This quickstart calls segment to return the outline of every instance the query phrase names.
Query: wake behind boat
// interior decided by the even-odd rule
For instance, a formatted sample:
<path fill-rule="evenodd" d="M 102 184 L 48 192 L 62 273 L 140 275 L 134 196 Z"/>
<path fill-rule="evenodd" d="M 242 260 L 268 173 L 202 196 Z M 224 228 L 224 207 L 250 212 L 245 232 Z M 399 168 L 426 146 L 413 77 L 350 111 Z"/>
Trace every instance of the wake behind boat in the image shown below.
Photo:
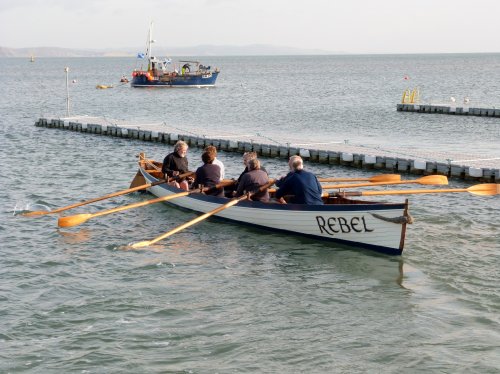
<path fill-rule="evenodd" d="M 131 87 L 210 87 L 214 86 L 219 73 L 217 68 L 213 69 L 209 66 L 205 66 L 198 61 L 182 60 L 174 63 L 170 58 L 157 58 L 152 55 L 152 44 L 154 41 L 152 38 L 152 24 L 151 22 L 148 37 L 147 45 L 145 54 L 138 54 L 138 58 L 147 60 L 147 69 L 135 69 L 132 74 L 132 78 Z"/>

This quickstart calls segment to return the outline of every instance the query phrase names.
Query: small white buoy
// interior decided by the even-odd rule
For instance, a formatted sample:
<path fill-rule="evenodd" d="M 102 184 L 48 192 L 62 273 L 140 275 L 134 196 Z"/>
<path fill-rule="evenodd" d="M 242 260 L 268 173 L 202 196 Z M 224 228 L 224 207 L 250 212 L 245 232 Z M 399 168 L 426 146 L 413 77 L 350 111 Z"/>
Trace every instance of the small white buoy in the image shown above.
<path fill-rule="evenodd" d="M 354 158 L 353 159 L 353 155 L 352 153 L 342 152 L 341 156 L 342 160 L 342 161 L 351 162 L 352 162 Z"/>
<path fill-rule="evenodd" d="M 72 83 L 77 83 L 77 81 L 78 80 L 74 79 L 73 78 Z"/>
<path fill-rule="evenodd" d="M 474 177 L 482 177 L 483 175 L 483 169 L 481 168 L 469 167 L 468 172 L 469 172 L 469 176 Z"/>
<path fill-rule="evenodd" d="M 414 168 L 420 170 L 425 170 L 426 168 L 426 164 L 427 164 L 425 160 L 414 160 Z"/>
<path fill-rule="evenodd" d="M 299 155 L 303 158 L 310 158 L 310 151 L 307 149 L 302 149 L 302 147 L 299 151 Z"/>
<path fill-rule="evenodd" d="M 375 164 L 376 162 L 376 156 L 370 155 L 365 155 L 364 158 L 364 162 L 367 164 Z"/>

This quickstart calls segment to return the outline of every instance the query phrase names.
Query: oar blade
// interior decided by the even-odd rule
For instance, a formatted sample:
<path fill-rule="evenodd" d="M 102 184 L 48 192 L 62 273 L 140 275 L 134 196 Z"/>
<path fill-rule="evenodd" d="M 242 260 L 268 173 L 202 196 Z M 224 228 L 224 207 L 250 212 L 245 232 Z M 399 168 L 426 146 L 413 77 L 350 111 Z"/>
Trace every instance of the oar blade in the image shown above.
<path fill-rule="evenodd" d="M 77 215 L 61 217 L 58 220 L 58 226 L 61 227 L 71 227 L 79 225 L 87 221 L 93 215 L 89 214 L 77 214 Z"/>
<path fill-rule="evenodd" d="M 382 175 L 377 175 L 368 179 L 368 181 L 373 183 L 380 182 L 396 182 L 401 180 L 401 175 L 397 174 L 380 174 Z"/>
<path fill-rule="evenodd" d="M 428 176 L 422 177 L 414 181 L 416 183 L 424 185 L 448 185 L 448 179 L 446 176 L 442 175 L 430 175 Z"/>
<path fill-rule="evenodd" d="M 137 242 L 130 245 L 130 247 L 134 248 L 134 249 L 146 247 L 150 245 L 151 243 L 151 241 L 140 241 L 142 242 Z"/>
<path fill-rule="evenodd" d="M 27 217 L 32 217 L 42 215 L 48 214 L 51 212 L 49 211 L 34 211 L 30 212 L 23 213 L 20 215 Z"/>
<path fill-rule="evenodd" d="M 491 196 L 500 194 L 500 184 L 490 183 L 486 183 L 484 184 L 480 184 L 467 188 L 467 191 L 471 193 L 476 195 L 487 196 Z"/>

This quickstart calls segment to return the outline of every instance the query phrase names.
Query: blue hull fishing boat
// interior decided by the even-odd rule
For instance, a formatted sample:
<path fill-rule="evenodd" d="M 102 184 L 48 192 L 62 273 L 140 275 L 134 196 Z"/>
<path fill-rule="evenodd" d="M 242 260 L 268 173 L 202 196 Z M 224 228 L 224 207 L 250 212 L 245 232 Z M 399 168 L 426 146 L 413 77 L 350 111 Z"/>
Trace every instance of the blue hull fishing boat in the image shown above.
<path fill-rule="evenodd" d="M 153 56 L 151 46 L 154 41 L 152 38 L 152 22 L 149 29 L 147 46 L 145 54 L 138 54 L 138 58 L 147 59 L 147 69 L 135 69 L 132 74 L 131 87 L 210 87 L 214 86 L 219 73 L 217 68 L 213 69 L 209 66 L 202 65 L 199 61 L 179 61 L 174 64 L 170 58 L 161 59 Z"/>

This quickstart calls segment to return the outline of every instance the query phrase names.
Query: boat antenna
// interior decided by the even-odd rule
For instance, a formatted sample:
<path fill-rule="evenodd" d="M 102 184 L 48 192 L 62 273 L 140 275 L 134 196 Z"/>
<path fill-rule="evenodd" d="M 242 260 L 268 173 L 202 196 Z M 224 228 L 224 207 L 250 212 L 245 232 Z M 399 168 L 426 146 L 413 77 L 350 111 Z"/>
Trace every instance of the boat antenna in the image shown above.
<path fill-rule="evenodd" d="M 71 116 L 70 115 L 70 107 L 69 90 L 69 80 L 68 75 L 69 71 L 69 67 L 65 67 L 66 79 L 66 101 L 67 117 Z"/>

